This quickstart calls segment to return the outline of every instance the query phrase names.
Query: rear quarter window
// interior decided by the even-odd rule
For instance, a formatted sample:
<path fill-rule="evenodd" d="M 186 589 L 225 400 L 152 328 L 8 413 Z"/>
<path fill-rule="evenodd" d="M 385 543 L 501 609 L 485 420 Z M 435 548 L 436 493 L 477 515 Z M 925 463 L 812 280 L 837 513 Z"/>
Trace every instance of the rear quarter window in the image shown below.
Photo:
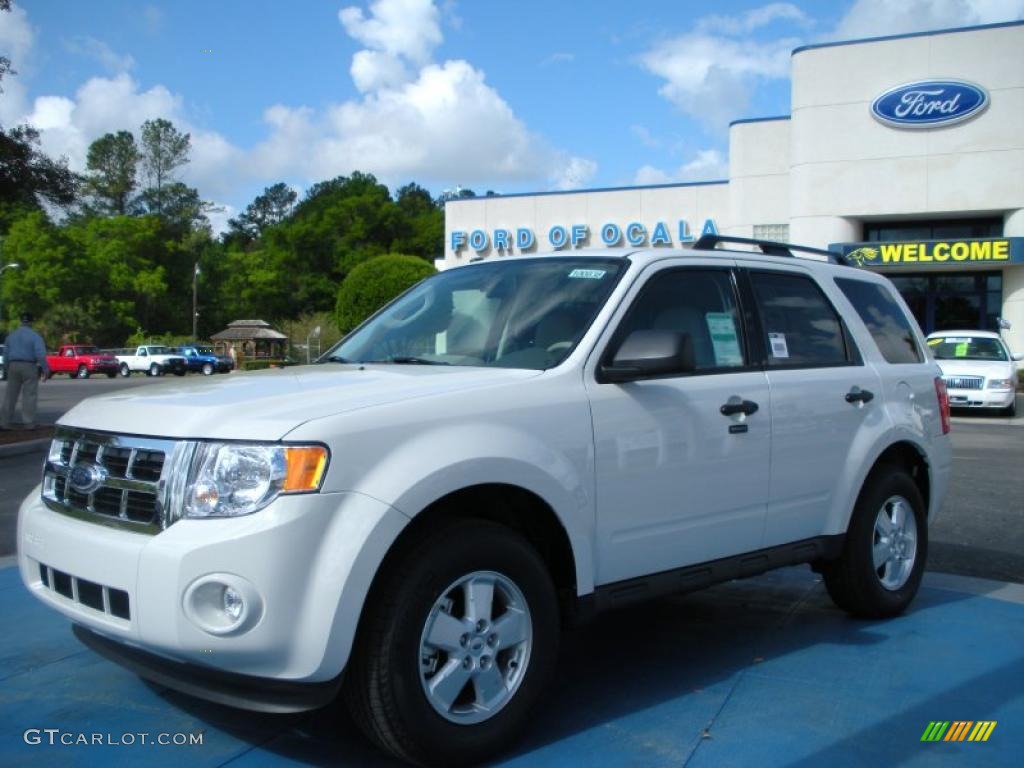
<path fill-rule="evenodd" d="M 854 307 L 860 318 L 864 322 L 886 362 L 893 364 L 923 363 L 924 357 L 917 343 L 909 320 L 891 293 L 882 284 L 847 278 L 836 278 L 835 283 Z"/>

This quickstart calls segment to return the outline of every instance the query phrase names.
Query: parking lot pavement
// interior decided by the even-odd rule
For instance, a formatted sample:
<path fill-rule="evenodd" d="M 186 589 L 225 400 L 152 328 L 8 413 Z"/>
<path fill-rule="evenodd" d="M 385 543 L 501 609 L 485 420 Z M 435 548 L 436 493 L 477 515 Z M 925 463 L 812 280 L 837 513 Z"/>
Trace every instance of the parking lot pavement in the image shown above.
<path fill-rule="evenodd" d="M 497 764 L 508 766 L 829 766 L 1018 766 L 1024 727 L 1024 662 L 1019 639 L 1024 635 L 1024 587 L 931 575 L 908 614 L 885 623 L 852 620 L 831 606 L 817 577 L 804 567 L 791 569 L 609 614 L 565 637 L 555 683 L 520 749 Z M 15 568 L 0 569 L 0 613 L 11 630 L 0 635 L 0 764 L 43 766 L 137 764 L 206 766 L 389 765 L 355 730 L 338 706 L 303 715 L 275 716 L 247 713 L 195 700 L 148 684 L 76 643 L 65 620 L 36 602 L 21 585 Z M 921 742 L 926 729 L 934 721 L 996 721 L 986 742 Z M 203 734 L 201 746 L 141 745 L 139 734 Z M 120 745 L 60 745 L 79 736 L 97 734 Z M 51 746 L 43 729 L 60 729 Z"/>

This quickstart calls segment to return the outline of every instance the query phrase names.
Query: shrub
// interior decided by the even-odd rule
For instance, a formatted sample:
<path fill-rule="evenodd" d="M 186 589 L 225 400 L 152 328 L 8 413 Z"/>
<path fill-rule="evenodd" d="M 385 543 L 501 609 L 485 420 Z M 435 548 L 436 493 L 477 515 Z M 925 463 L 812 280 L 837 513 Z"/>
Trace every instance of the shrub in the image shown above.
<path fill-rule="evenodd" d="M 385 254 L 368 260 L 354 267 L 346 277 L 339 288 L 336 313 L 338 327 L 345 333 L 353 329 L 382 306 L 427 276 L 435 273 L 433 266 L 419 257 L 397 254 Z"/>

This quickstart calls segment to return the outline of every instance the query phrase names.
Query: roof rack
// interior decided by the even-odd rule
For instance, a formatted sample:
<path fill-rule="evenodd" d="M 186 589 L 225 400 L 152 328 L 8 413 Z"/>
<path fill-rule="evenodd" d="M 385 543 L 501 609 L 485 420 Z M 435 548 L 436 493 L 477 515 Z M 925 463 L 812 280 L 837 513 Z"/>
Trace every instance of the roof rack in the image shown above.
<path fill-rule="evenodd" d="M 842 254 L 833 251 L 774 241 L 723 235 L 714 235 L 709 234 L 701 236 L 690 248 L 696 250 L 714 250 L 719 243 L 751 245 L 759 248 L 762 254 L 776 256 L 796 257 L 793 251 L 808 253 L 826 257 L 829 262 L 847 266 L 851 266 L 851 262 Z"/>

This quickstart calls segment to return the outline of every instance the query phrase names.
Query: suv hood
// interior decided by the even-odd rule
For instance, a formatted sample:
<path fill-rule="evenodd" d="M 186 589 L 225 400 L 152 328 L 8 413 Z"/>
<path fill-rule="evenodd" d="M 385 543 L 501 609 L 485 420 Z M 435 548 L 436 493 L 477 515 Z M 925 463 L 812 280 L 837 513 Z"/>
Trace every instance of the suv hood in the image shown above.
<path fill-rule="evenodd" d="M 360 365 L 323 364 L 157 384 L 145 384 L 115 393 L 89 398 L 68 411 L 57 424 L 118 433 L 183 438 L 277 440 L 307 421 L 354 410 L 525 381 L 543 372 L 535 370 L 409 365 Z"/>

